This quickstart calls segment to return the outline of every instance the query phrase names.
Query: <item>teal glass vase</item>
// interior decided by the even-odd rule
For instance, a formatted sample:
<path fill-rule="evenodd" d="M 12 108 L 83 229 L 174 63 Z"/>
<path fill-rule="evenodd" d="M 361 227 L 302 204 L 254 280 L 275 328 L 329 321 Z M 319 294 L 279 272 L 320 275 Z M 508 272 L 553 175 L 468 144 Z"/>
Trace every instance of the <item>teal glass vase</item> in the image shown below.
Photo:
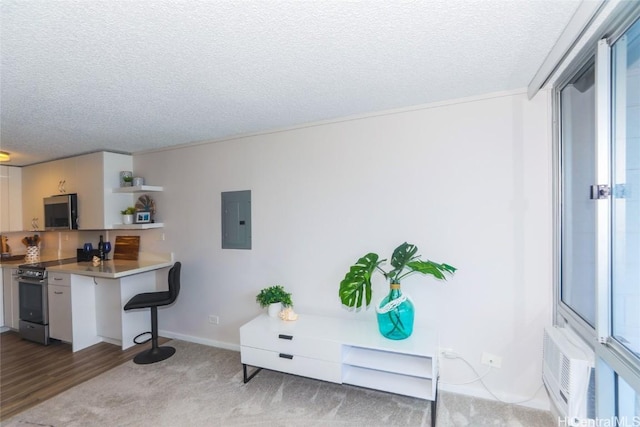
<path fill-rule="evenodd" d="M 414 321 L 414 308 L 413 304 L 409 298 L 402 294 L 399 283 L 392 283 L 390 286 L 390 292 L 380 303 L 376 310 L 379 330 L 384 337 L 394 340 L 400 340 L 408 338 L 412 334 Z"/>

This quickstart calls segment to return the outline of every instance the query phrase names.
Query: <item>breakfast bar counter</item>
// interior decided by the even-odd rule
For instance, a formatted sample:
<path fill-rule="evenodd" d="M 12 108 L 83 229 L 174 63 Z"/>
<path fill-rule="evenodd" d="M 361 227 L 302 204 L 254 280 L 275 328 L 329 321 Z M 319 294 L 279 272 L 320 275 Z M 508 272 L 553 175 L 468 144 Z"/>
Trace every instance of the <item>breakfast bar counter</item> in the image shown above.
<path fill-rule="evenodd" d="M 64 285 L 72 297 L 65 305 L 64 312 L 70 312 L 71 316 L 63 330 L 67 330 L 69 338 L 56 336 L 54 332 L 60 330 L 54 322 L 51 313 L 62 311 L 56 305 L 56 301 L 52 299 L 49 308 L 51 337 L 71 342 L 74 352 L 102 341 L 118 345 L 124 350 L 134 345 L 134 337 L 149 329 L 149 310 L 124 311 L 123 307 L 134 295 L 145 292 L 154 292 L 165 288 L 167 279 L 162 270 L 172 266 L 172 256 L 168 253 L 166 257 L 143 256 L 138 260 L 108 260 L 94 266 L 92 262 L 73 262 L 47 267 L 49 287 L 54 298 L 57 290 L 64 293 Z"/>
<path fill-rule="evenodd" d="M 171 266 L 173 262 L 162 260 L 147 260 L 112 260 L 104 261 L 95 267 L 92 262 L 80 262 L 48 267 L 49 273 L 64 273 L 95 277 L 100 278 L 116 279 L 160 269 Z"/>

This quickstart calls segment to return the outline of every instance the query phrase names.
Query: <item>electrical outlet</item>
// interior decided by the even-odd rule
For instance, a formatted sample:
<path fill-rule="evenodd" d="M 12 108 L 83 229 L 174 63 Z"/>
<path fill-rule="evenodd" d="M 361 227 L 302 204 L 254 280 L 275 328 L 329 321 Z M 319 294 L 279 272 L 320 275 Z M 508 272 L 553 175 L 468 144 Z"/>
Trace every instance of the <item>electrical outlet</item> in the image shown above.
<path fill-rule="evenodd" d="M 457 358 L 460 356 L 451 348 L 441 348 L 440 347 L 439 352 L 444 358 L 453 359 Z"/>
<path fill-rule="evenodd" d="M 502 360 L 503 359 L 499 356 L 494 355 L 483 351 L 482 356 L 482 361 L 481 359 L 482 364 L 490 366 L 496 368 L 501 368 Z"/>
<path fill-rule="evenodd" d="M 212 324 L 219 324 L 219 316 L 215 315 L 209 315 L 209 323 Z"/>

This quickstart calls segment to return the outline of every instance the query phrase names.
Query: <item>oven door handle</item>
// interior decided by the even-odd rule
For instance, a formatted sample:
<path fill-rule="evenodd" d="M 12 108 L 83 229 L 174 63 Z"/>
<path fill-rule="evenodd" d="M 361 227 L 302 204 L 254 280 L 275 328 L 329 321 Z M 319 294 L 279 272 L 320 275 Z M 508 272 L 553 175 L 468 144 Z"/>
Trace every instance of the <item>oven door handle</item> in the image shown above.
<path fill-rule="evenodd" d="M 36 279 L 23 277 L 19 277 L 18 281 L 20 282 L 32 284 L 41 285 L 46 283 L 46 280 L 44 279 Z"/>

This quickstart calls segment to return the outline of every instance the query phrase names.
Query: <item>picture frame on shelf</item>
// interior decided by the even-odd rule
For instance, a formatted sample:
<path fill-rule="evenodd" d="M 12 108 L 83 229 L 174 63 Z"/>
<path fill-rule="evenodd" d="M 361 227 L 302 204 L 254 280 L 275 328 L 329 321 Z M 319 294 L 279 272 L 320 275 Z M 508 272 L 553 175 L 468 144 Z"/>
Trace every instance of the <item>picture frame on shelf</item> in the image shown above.
<path fill-rule="evenodd" d="M 137 224 L 146 223 L 150 223 L 151 221 L 151 213 L 148 211 L 137 211 L 135 215 L 135 223 Z"/>

